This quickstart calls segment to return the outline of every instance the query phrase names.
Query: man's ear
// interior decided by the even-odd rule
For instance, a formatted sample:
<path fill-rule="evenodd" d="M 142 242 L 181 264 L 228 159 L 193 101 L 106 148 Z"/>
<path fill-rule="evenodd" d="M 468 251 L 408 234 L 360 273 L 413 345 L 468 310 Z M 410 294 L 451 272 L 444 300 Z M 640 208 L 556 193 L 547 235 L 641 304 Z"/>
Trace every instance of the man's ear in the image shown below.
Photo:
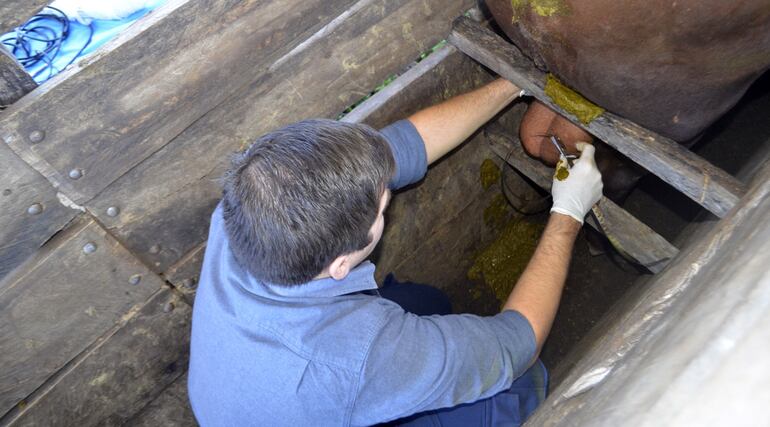
<path fill-rule="evenodd" d="M 341 255 L 333 260 L 329 267 L 329 274 L 333 279 L 337 280 L 341 280 L 345 278 L 349 273 L 351 268 L 349 257 L 346 255 Z"/>

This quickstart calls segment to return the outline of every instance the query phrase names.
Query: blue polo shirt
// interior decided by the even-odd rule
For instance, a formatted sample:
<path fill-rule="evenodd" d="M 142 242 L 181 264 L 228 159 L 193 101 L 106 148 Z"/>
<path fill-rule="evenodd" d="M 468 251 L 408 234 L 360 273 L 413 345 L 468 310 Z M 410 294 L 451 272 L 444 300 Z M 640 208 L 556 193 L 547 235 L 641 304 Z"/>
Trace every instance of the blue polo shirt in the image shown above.
<path fill-rule="evenodd" d="M 191 405 L 199 423 L 204 426 L 364 426 L 392 420 L 427 410 L 449 407 L 491 396 L 506 389 L 526 370 L 536 353 L 535 337 L 528 321 L 515 310 L 488 317 L 471 315 L 419 316 L 407 313 L 392 301 L 360 291 L 378 289 L 374 279 L 375 265 L 364 261 L 343 280 L 322 279 L 289 288 L 260 282 L 238 265 L 229 247 L 220 205 L 213 213 L 200 281 L 194 305 L 188 387 Z M 382 130 L 392 149 L 397 166 L 392 188 L 399 188 L 422 179 L 428 167 L 423 141 L 410 121 L 402 120 Z"/>

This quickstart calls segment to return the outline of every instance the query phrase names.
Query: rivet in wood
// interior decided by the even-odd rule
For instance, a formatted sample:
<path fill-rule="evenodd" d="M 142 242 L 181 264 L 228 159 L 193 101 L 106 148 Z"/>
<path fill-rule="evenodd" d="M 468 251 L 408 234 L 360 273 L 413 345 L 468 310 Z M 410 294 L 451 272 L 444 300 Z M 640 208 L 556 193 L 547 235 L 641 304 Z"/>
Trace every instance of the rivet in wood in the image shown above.
<path fill-rule="evenodd" d="M 120 209 L 118 207 L 114 206 L 111 206 L 107 208 L 106 213 L 109 217 L 115 217 L 120 213 Z"/>
<path fill-rule="evenodd" d="M 153 244 L 149 249 L 149 253 L 152 254 L 158 254 L 161 250 L 161 249 L 160 245 L 156 244 Z"/>
<path fill-rule="evenodd" d="M 82 177 L 83 173 L 81 169 L 77 169 L 77 168 L 69 171 L 68 175 L 70 179 L 76 180 Z"/>
<path fill-rule="evenodd" d="M 141 282 L 142 278 L 142 276 L 138 274 L 134 274 L 128 279 L 129 284 L 134 285 L 134 286 L 139 284 Z"/>
<path fill-rule="evenodd" d="M 182 286 L 185 288 L 192 288 L 195 286 L 196 282 L 194 278 L 187 278 L 182 281 Z"/>
<path fill-rule="evenodd" d="M 97 246 L 96 244 L 92 242 L 87 242 L 83 247 L 83 252 L 87 254 L 89 254 L 93 253 L 97 250 Z"/>
<path fill-rule="evenodd" d="M 31 215 L 35 215 L 39 214 L 44 211 L 43 210 L 43 205 L 39 203 L 35 203 L 31 205 L 27 208 L 27 213 Z"/>
<path fill-rule="evenodd" d="M 43 141 L 45 138 L 45 132 L 41 130 L 33 130 L 28 136 L 29 141 L 34 144 Z"/>
<path fill-rule="evenodd" d="M 174 310 L 175 306 L 174 306 L 173 302 L 168 302 L 164 305 L 163 310 L 164 312 L 168 313 Z"/>

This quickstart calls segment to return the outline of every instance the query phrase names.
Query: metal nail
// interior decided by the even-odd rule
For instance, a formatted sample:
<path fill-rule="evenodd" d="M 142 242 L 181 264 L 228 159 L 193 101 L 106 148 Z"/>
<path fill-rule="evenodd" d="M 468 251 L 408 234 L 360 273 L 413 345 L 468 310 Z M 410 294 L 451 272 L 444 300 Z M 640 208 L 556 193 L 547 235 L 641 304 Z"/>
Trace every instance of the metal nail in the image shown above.
<path fill-rule="evenodd" d="M 93 253 L 97 250 L 97 246 L 96 244 L 92 242 L 87 242 L 83 247 L 83 249 L 84 253 L 89 254 Z"/>
<path fill-rule="evenodd" d="M 149 249 L 149 253 L 152 254 L 158 254 L 161 250 L 161 249 L 160 245 L 156 244 L 153 244 Z"/>
<path fill-rule="evenodd" d="M 31 215 L 35 215 L 40 214 L 43 210 L 43 205 L 39 203 L 35 203 L 31 205 L 27 208 L 27 213 Z"/>
<path fill-rule="evenodd" d="M 185 288 L 192 288 L 195 286 L 196 282 L 194 278 L 187 278 L 182 281 L 182 286 Z"/>
<path fill-rule="evenodd" d="M 115 217 L 120 213 L 120 209 L 118 207 L 114 206 L 111 206 L 107 208 L 106 213 L 109 217 Z"/>
<path fill-rule="evenodd" d="M 133 274 L 129 279 L 129 284 L 133 285 L 137 285 L 141 282 L 142 276 L 138 274 Z"/>
<path fill-rule="evenodd" d="M 79 169 L 75 168 L 77 169 L 72 169 L 68 174 L 70 179 L 76 180 L 82 177 L 83 173 L 81 169 Z"/>
<path fill-rule="evenodd" d="M 164 305 L 163 310 L 164 312 L 168 313 L 174 310 L 175 306 L 174 306 L 173 302 L 168 302 Z"/>
<path fill-rule="evenodd" d="M 40 142 L 44 140 L 46 135 L 44 131 L 40 130 L 33 130 L 28 136 L 29 141 L 34 144 Z"/>

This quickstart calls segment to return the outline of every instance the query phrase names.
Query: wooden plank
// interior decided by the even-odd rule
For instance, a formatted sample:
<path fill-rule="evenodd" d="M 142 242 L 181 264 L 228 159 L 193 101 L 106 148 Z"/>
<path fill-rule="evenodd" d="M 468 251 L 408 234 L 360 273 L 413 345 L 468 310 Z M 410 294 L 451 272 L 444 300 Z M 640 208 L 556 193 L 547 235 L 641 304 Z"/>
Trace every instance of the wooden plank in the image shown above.
<path fill-rule="evenodd" d="M 64 206 L 59 201 L 55 190 L 42 176 L 27 165 L 8 148 L 4 144 L 0 144 L 0 280 L 28 258 L 48 239 L 74 217 L 77 211 Z"/>
<path fill-rule="evenodd" d="M 183 374 L 176 380 L 155 400 L 148 405 L 134 418 L 128 421 L 124 426 L 139 427 L 178 426 L 198 426 L 190 406 L 187 390 L 187 374 Z"/>
<path fill-rule="evenodd" d="M 68 426 L 121 425 L 141 410 L 184 372 L 188 363 L 189 339 L 191 316 L 191 308 L 171 289 L 164 287 L 156 292 L 146 301 L 127 314 L 112 328 L 35 392 L 20 406 L 0 420 L 0 424 L 12 426 Z"/>
<path fill-rule="evenodd" d="M 517 85 L 539 100 L 653 173 L 719 217 L 724 217 L 746 191 L 744 185 L 730 175 L 706 161 L 676 142 L 658 135 L 614 114 L 606 112 L 586 125 L 559 107 L 544 93 L 545 75 L 532 64 L 517 48 L 490 31 L 483 28 L 467 18 L 462 17 L 455 21 L 449 41 L 467 54 Z"/>
<path fill-rule="evenodd" d="M 39 11 L 51 1 L 49 0 L 3 0 L 0 4 L 0 34 L 7 32 L 19 25 L 23 23 Z"/>
<path fill-rule="evenodd" d="M 297 0 L 246 2 L 234 0 L 210 0 L 202 1 L 170 0 L 137 22 L 94 54 L 46 83 L 45 90 L 34 92 L 10 108 L 0 120 L 0 133 L 17 153 L 50 180 L 73 200 L 80 204 L 90 199 L 118 177 L 164 145 L 204 114 L 232 95 L 240 95 L 239 89 L 257 80 L 270 63 L 347 7 L 353 0 Z M 26 137 L 33 131 L 45 131 L 45 141 L 30 145 Z"/>
<path fill-rule="evenodd" d="M 37 85 L 32 78 L 24 69 L 21 65 L 10 53 L 0 46 L 0 110 L 2 110 L 16 101 L 37 87 Z"/>
<path fill-rule="evenodd" d="M 586 339 L 579 360 L 566 378 L 528 422 L 534 425 L 564 426 L 592 424 L 599 418 L 603 425 L 641 426 L 656 425 L 769 425 L 770 415 L 767 409 L 770 368 L 765 361 L 770 341 L 767 325 L 770 320 L 770 278 L 767 267 L 770 260 L 770 162 L 736 208 L 715 226 L 704 224 L 696 238 L 667 270 L 646 283 L 602 320 Z"/>
<path fill-rule="evenodd" d="M 634 260 L 654 273 L 660 272 L 679 253 L 678 249 L 650 228 L 606 197 L 602 197 L 597 205 L 605 217 L 603 226 L 610 229 L 605 230 L 590 217 L 587 223 L 598 231 L 608 234 L 614 238 L 622 249 L 634 258 Z M 551 169 L 526 154 L 517 137 L 506 132 L 500 127 L 490 125 L 487 129 L 488 141 L 494 152 L 542 188 L 549 191 L 552 184 L 552 173 Z"/>
<path fill-rule="evenodd" d="M 193 304 L 195 293 L 197 289 L 198 282 L 202 264 L 205 253 L 206 243 L 204 242 L 197 246 L 168 269 L 163 275 L 166 280 L 174 285 L 177 290 L 184 296 L 186 301 L 191 305 Z"/>
<path fill-rule="evenodd" d="M 470 1 L 454 2 L 450 5 L 436 0 L 362 0 L 289 54 L 277 61 L 259 81 L 193 124 L 172 142 L 122 177 L 87 205 L 88 209 L 139 256 L 160 273 L 206 239 L 209 217 L 221 195 L 218 179 L 227 165 L 228 155 L 233 151 L 245 147 L 259 135 L 283 125 L 308 117 L 335 117 L 348 106 L 440 40 L 448 32 L 450 23 Z M 105 214 L 109 206 L 118 206 L 122 212 L 116 218 Z"/>
<path fill-rule="evenodd" d="M 50 241 L 30 260 L 0 282 L 0 367 L 0 413 L 4 413 L 26 397 L 50 376 L 87 348 L 94 340 L 122 319 L 125 313 L 137 304 L 142 303 L 163 284 L 162 280 L 153 274 L 92 220 L 84 217 Z M 142 278 L 138 283 L 132 284 L 136 277 Z"/>

